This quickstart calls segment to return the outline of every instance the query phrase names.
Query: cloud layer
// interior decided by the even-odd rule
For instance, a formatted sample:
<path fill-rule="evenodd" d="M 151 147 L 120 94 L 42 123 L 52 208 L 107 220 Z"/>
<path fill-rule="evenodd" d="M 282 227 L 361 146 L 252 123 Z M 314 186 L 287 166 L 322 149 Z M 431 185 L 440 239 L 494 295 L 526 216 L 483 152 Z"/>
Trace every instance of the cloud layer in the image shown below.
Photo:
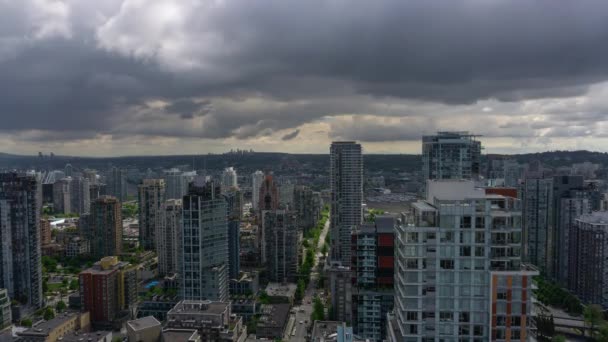
<path fill-rule="evenodd" d="M 44 146 L 75 154 L 126 153 L 117 147 L 129 143 L 136 144 L 128 153 L 153 153 L 170 147 L 202 152 L 231 149 L 231 144 L 304 152 L 298 142 L 306 142 L 311 152 L 325 150 L 330 139 L 354 139 L 372 143 L 377 151 L 392 151 L 398 142 L 417 141 L 422 133 L 451 129 L 467 129 L 486 136 L 488 145 L 496 144 L 497 150 L 533 150 L 551 144 L 571 147 L 570 138 L 607 138 L 608 82 L 608 3 L 601 1 L 556 2 L 552 1 L 412 0 L 385 0 L 356 3 L 339 0 L 283 1 L 209 0 L 109 0 L 90 2 L 71 0 L 0 0 L 0 117 L 0 139 L 7 147 L 28 153 Z M 418 152 L 408 147 L 393 152 Z M 76 143 L 82 151 L 69 148 Z"/>

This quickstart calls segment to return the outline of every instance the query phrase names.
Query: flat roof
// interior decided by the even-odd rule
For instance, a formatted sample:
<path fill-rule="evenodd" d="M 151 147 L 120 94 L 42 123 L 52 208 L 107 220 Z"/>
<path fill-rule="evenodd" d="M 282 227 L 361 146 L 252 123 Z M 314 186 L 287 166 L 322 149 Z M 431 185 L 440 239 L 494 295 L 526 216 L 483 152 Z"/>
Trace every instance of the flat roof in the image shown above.
<path fill-rule="evenodd" d="M 135 320 L 129 321 L 126 323 L 135 331 L 137 331 L 157 326 L 160 327 L 161 325 L 159 321 L 153 316 L 147 316 Z"/>
<path fill-rule="evenodd" d="M 196 329 L 168 329 L 162 332 L 162 340 L 165 342 L 185 342 L 194 341 L 198 333 Z"/>
<path fill-rule="evenodd" d="M 277 283 L 268 283 L 268 284 L 265 290 L 268 295 L 271 296 L 285 296 L 290 297 L 295 295 L 295 292 L 297 288 L 296 284 L 289 283 L 285 284 Z"/>
<path fill-rule="evenodd" d="M 289 317 L 289 313 L 291 305 L 289 304 L 267 304 L 261 306 L 260 313 L 261 315 L 258 322 L 258 326 L 267 327 L 275 327 L 282 328 L 285 326 L 286 322 Z"/>
<path fill-rule="evenodd" d="M 43 320 L 35 323 L 32 327 L 22 332 L 17 333 L 20 336 L 46 336 L 52 331 L 65 323 L 70 320 L 77 318 L 80 312 L 74 311 L 68 311 L 63 313 L 57 314 L 53 319 L 46 321 Z"/>
<path fill-rule="evenodd" d="M 188 300 L 183 300 L 176 304 L 167 314 L 178 314 L 195 313 L 210 314 L 214 314 L 218 315 L 226 311 L 229 305 L 229 302 L 210 301 Z"/>
<path fill-rule="evenodd" d="M 81 333 L 77 332 L 68 334 L 63 336 L 57 341 L 66 342 L 78 342 L 89 341 L 90 338 L 93 341 L 97 341 L 101 339 L 101 337 L 105 337 L 109 335 L 112 336 L 112 331 L 94 331 L 96 332 L 85 333 Z"/>

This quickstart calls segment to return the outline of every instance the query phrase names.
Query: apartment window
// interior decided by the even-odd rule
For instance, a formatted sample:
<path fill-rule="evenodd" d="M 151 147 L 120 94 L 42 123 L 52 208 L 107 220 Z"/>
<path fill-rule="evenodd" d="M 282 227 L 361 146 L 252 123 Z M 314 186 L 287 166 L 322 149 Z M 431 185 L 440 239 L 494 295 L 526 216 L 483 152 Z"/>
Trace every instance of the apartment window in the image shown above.
<path fill-rule="evenodd" d="M 463 325 L 459 326 L 459 335 L 462 336 L 466 336 L 470 334 L 470 327 L 467 325 Z"/>
<path fill-rule="evenodd" d="M 519 340 L 521 337 L 520 330 L 511 330 L 511 340 Z"/>
<path fill-rule="evenodd" d="M 475 247 L 475 256 L 478 257 L 484 257 L 485 255 L 485 248 L 483 247 Z"/>
<path fill-rule="evenodd" d="M 453 321 L 453 313 L 451 312 L 442 311 L 441 313 L 440 311 L 440 321 Z"/>
<path fill-rule="evenodd" d="M 519 316 L 511 316 L 511 326 L 521 326 L 521 317 Z"/>
<path fill-rule="evenodd" d="M 414 311 L 407 311 L 406 314 L 406 320 L 409 321 L 414 321 L 418 320 L 418 312 Z"/>
<path fill-rule="evenodd" d="M 409 334 L 417 334 L 418 332 L 418 328 L 417 330 L 418 326 L 416 325 L 409 325 Z"/>
<path fill-rule="evenodd" d="M 440 261 L 440 267 L 443 269 L 454 269 L 454 260 L 448 259 L 443 259 L 441 260 Z"/>
<path fill-rule="evenodd" d="M 459 315 L 459 321 L 462 322 L 470 322 L 470 316 L 469 312 L 461 312 Z"/>
<path fill-rule="evenodd" d="M 475 223 L 475 227 L 478 229 L 484 229 L 485 227 L 485 217 L 476 217 Z"/>
<path fill-rule="evenodd" d="M 475 235 L 475 243 L 482 244 L 486 243 L 485 242 L 485 233 L 483 232 L 476 232 Z"/>
<path fill-rule="evenodd" d="M 406 242 L 410 243 L 413 242 L 417 242 L 418 240 L 418 233 L 416 232 L 409 232 L 407 233 L 406 234 Z"/>
<path fill-rule="evenodd" d="M 441 232 L 440 235 L 440 241 L 443 242 L 453 242 L 454 240 L 454 236 L 453 232 L 449 231 L 447 232 Z"/>
<path fill-rule="evenodd" d="M 460 247 L 460 256 L 471 256 L 471 247 L 469 246 L 463 246 L 465 247 Z"/>
<path fill-rule="evenodd" d="M 461 219 L 460 224 L 460 228 L 471 228 L 472 220 L 471 221 L 471 216 L 463 216 Z"/>
<path fill-rule="evenodd" d="M 499 315 L 501 316 L 496 316 L 496 324 L 499 326 L 506 326 L 506 316 Z"/>
<path fill-rule="evenodd" d="M 418 260 L 416 259 L 407 259 L 406 262 L 406 268 L 409 269 L 417 269 L 418 267 Z"/>
<path fill-rule="evenodd" d="M 500 300 L 505 300 L 507 299 L 507 295 L 506 291 L 498 291 L 497 294 L 497 299 Z"/>
<path fill-rule="evenodd" d="M 474 336 L 483 336 L 484 331 L 484 327 L 480 325 L 475 325 L 473 331 Z"/>

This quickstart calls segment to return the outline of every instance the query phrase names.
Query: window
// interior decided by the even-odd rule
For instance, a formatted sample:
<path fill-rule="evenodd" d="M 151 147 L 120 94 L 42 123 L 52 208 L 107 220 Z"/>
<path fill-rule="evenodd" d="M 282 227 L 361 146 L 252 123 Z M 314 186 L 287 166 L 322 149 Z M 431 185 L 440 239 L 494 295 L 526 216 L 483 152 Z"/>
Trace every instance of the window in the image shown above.
<path fill-rule="evenodd" d="M 440 235 L 440 241 L 443 242 L 453 242 L 454 240 L 453 232 L 449 231 L 447 232 L 441 232 Z"/>
<path fill-rule="evenodd" d="M 410 232 L 406 233 L 406 242 L 410 242 L 409 243 L 413 242 L 417 242 L 418 240 L 418 233 L 416 232 Z"/>
<path fill-rule="evenodd" d="M 443 259 L 441 260 L 440 261 L 440 267 L 443 269 L 454 269 L 454 260 L 448 259 Z"/>
<path fill-rule="evenodd" d="M 485 227 L 485 217 L 476 217 L 475 223 L 475 227 L 478 229 L 484 229 Z"/>
<path fill-rule="evenodd" d="M 460 228 L 471 228 L 471 217 L 469 216 L 463 216 L 461 219 L 460 224 Z"/>
<path fill-rule="evenodd" d="M 476 232 L 475 235 L 475 243 L 482 244 L 486 243 L 485 242 L 485 233 L 483 232 Z"/>
<path fill-rule="evenodd" d="M 462 322 L 470 322 L 470 316 L 468 312 L 461 312 L 459 315 L 459 321 Z"/>
<path fill-rule="evenodd" d="M 483 247 L 475 247 L 475 256 L 480 257 L 484 257 L 485 255 L 485 248 Z"/>
<path fill-rule="evenodd" d="M 471 248 L 470 246 L 466 246 L 464 247 L 460 247 L 460 256 L 471 256 Z"/>
<path fill-rule="evenodd" d="M 506 291 L 498 291 L 497 294 L 497 299 L 500 300 L 505 300 L 507 299 L 507 295 Z"/>
<path fill-rule="evenodd" d="M 406 320 L 409 321 L 414 321 L 418 320 L 418 312 L 414 311 L 407 311 L 406 314 Z"/>
<path fill-rule="evenodd" d="M 416 325 L 409 325 L 409 333 L 412 334 L 417 334 L 418 328 L 417 330 L 418 326 Z"/>
<path fill-rule="evenodd" d="M 496 324 L 499 326 L 506 326 L 506 316 L 499 315 L 501 316 L 496 316 Z"/>
<path fill-rule="evenodd" d="M 417 269 L 418 267 L 418 260 L 416 259 L 407 259 L 406 262 L 406 268 L 409 269 Z"/>
<path fill-rule="evenodd" d="M 484 327 L 479 325 L 475 325 L 473 331 L 474 336 L 483 336 L 484 331 Z"/>
<path fill-rule="evenodd" d="M 453 313 L 451 312 L 447 312 L 443 311 L 441 312 L 440 313 L 440 321 L 453 321 Z"/>
<path fill-rule="evenodd" d="M 470 334 L 470 327 L 467 325 L 463 325 L 459 326 L 459 335 L 462 336 L 466 336 Z"/>

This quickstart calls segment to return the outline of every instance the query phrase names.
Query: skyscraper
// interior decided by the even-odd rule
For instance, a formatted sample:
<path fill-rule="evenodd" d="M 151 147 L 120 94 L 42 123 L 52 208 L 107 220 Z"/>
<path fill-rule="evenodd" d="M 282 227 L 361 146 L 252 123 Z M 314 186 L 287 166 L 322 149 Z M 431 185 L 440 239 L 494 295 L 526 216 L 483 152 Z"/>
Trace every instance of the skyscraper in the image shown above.
<path fill-rule="evenodd" d="M 88 214 L 90 209 L 90 189 L 89 180 L 80 176 L 76 176 L 71 178 L 70 192 L 71 212 L 80 215 Z"/>
<path fill-rule="evenodd" d="M 295 282 L 297 276 L 299 241 L 298 231 L 295 220 L 295 214 L 284 210 L 264 210 L 262 213 L 262 226 L 266 241 L 265 245 L 266 249 L 266 263 L 269 279 L 274 282 Z"/>
<path fill-rule="evenodd" d="M 230 220 L 228 223 L 228 231 L 229 253 L 229 275 L 230 279 L 238 279 L 240 271 L 240 220 Z"/>
<path fill-rule="evenodd" d="M 321 206 L 322 202 L 320 194 L 317 192 L 313 192 L 309 187 L 303 186 L 296 186 L 294 190 L 294 209 L 297 214 L 297 220 L 299 228 L 304 232 L 305 232 L 314 227 L 319 219 L 322 210 Z"/>
<path fill-rule="evenodd" d="M 427 182 L 427 199 L 412 204 L 411 213 L 403 216 L 395 234 L 395 298 L 394 317 L 389 318 L 388 341 L 406 341 L 439 340 L 446 338 L 471 341 L 526 340 L 532 328 L 531 312 L 532 308 L 532 277 L 539 274 L 537 270 L 521 263 L 521 212 L 519 200 L 513 197 L 490 193 L 475 187 L 472 181 L 453 181 L 440 180 Z"/>
<path fill-rule="evenodd" d="M 228 273 L 229 261 L 227 207 L 225 199 L 221 194 L 221 189 L 213 182 L 204 182 L 198 178 L 191 183 L 188 193 L 183 199 L 183 226 L 181 262 L 182 292 L 182 298 L 188 300 L 213 300 L 226 301 L 228 297 Z"/>
<path fill-rule="evenodd" d="M 183 172 L 176 168 L 164 171 L 164 178 L 166 186 L 166 199 L 181 199 L 188 191 L 188 187 L 190 182 L 197 176 L 196 171 Z"/>
<path fill-rule="evenodd" d="M 222 184 L 221 184 L 223 189 L 229 189 L 234 187 L 238 187 L 237 177 L 237 173 L 235 169 L 233 167 L 229 167 L 225 169 L 224 170 L 222 174 Z"/>
<path fill-rule="evenodd" d="M 351 232 L 357 228 L 362 222 L 363 176 L 363 162 L 361 145 L 354 142 L 333 142 L 330 149 L 330 175 L 331 197 L 331 259 L 334 261 L 340 261 L 346 267 L 350 266 L 351 258 L 350 248 Z"/>
<path fill-rule="evenodd" d="M 90 243 L 90 252 L 93 257 L 100 259 L 106 256 L 120 255 L 122 250 L 122 221 L 121 204 L 116 197 L 108 196 L 102 196 L 94 201 L 91 205 L 90 213 L 86 218 L 86 222 L 83 222 L 85 226 L 85 234 Z"/>
<path fill-rule="evenodd" d="M 537 266 L 542 271 L 550 272 L 551 268 L 550 254 L 551 238 L 551 234 L 553 230 L 553 179 L 549 178 L 526 178 L 524 185 L 523 202 L 524 248 L 523 259 Z"/>
<path fill-rule="evenodd" d="M 72 179 L 68 177 L 55 181 L 53 184 L 53 209 L 55 213 L 59 213 L 68 214 L 72 213 L 71 188 Z"/>
<path fill-rule="evenodd" d="M 480 171 L 481 143 L 475 139 L 477 136 L 464 132 L 439 132 L 435 135 L 429 136 L 423 136 L 422 145 L 423 174 L 425 179 L 471 179 L 479 175 Z"/>
<path fill-rule="evenodd" d="M 263 172 L 258 170 L 253 173 L 251 177 L 252 177 L 252 208 L 257 211 L 259 207 L 259 198 L 260 188 L 264 179 L 264 174 Z"/>
<path fill-rule="evenodd" d="M 38 308 L 43 305 L 40 236 L 40 214 L 37 208 L 37 182 L 35 177 L 11 173 L 0 173 L 0 240 L 2 253 L 0 253 L 0 288 L 7 288 L 10 298 L 18 301 L 23 304 Z"/>
<path fill-rule="evenodd" d="M 127 197 L 127 188 L 126 173 L 124 170 L 114 167 L 110 171 L 107 181 L 107 190 L 108 194 L 117 198 L 120 202 L 124 202 Z"/>
<path fill-rule="evenodd" d="M 264 176 L 259 192 L 258 208 L 260 211 L 265 210 L 275 210 L 279 208 L 279 194 L 278 189 L 271 173 Z"/>
<path fill-rule="evenodd" d="M 165 200 L 165 182 L 161 179 L 144 179 L 142 183 L 138 187 L 139 213 L 139 228 L 140 232 L 139 236 L 140 244 L 145 250 L 156 250 L 158 242 L 155 237 L 160 223 L 161 215 L 161 207 Z"/>
<path fill-rule="evenodd" d="M 169 275 L 179 272 L 180 248 L 182 225 L 182 200 L 170 199 L 165 201 L 161 208 L 161 218 L 158 226 L 157 239 L 158 244 L 157 249 L 159 268 L 160 275 Z"/>

